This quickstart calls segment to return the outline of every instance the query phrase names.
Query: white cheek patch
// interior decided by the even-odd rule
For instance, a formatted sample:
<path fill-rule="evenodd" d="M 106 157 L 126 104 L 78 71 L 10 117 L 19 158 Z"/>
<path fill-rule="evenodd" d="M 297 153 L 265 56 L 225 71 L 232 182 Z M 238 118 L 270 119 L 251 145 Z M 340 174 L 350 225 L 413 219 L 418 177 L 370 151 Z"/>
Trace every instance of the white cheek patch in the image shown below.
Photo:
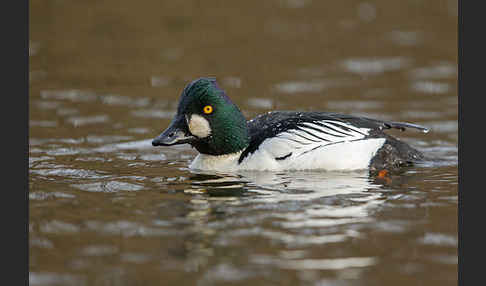
<path fill-rule="evenodd" d="M 209 122 L 203 117 L 199 115 L 195 114 L 193 115 L 192 115 L 188 121 L 188 123 L 189 131 L 194 135 L 200 138 L 203 138 L 207 137 L 211 134 L 211 130 Z"/>

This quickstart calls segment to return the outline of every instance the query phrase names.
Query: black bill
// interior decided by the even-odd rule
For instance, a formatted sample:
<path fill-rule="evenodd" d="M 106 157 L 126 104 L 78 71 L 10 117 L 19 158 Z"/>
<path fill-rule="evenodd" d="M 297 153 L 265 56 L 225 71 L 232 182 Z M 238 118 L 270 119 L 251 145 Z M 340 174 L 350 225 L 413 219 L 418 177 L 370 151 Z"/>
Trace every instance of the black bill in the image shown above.
<path fill-rule="evenodd" d="M 173 120 L 167 129 L 161 134 L 152 141 L 152 146 L 169 146 L 173 145 L 189 143 L 196 138 L 187 131 L 187 127 L 184 116 L 176 116 Z"/>

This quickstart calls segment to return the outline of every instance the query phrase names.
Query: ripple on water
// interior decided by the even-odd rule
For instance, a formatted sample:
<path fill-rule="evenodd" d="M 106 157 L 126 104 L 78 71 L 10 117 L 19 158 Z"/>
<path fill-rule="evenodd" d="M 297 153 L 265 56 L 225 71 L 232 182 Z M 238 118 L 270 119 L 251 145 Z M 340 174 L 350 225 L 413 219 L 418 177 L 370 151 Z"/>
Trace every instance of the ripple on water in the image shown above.
<path fill-rule="evenodd" d="M 438 111 L 418 110 L 404 110 L 400 112 L 400 117 L 414 119 L 429 119 L 440 118 L 444 115 L 442 111 Z M 429 127 L 430 128 L 431 127 L 427 125 L 427 127 Z"/>
<path fill-rule="evenodd" d="M 77 275 L 67 274 L 62 274 L 50 272 L 33 272 L 29 271 L 29 285 L 35 286 L 39 285 L 40 286 L 47 285 L 51 286 L 60 285 L 69 285 L 76 286 L 87 285 L 85 279 Z"/>
<path fill-rule="evenodd" d="M 56 127 L 58 126 L 58 122 L 55 120 L 50 121 L 48 120 L 30 120 L 29 122 L 29 126 L 32 127 Z"/>
<path fill-rule="evenodd" d="M 61 116 L 69 116 L 79 114 L 80 111 L 78 109 L 72 108 L 60 108 L 56 110 L 56 113 Z"/>
<path fill-rule="evenodd" d="M 46 154 L 52 156 L 73 155 L 75 155 L 81 153 L 82 151 L 81 149 L 71 148 L 55 148 L 57 149 L 49 150 L 45 151 Z"/>
<path fill-rule="evenodd" d="M 348 224 L 368 222 L 373 221 L 368 218 L 336 218 L 332 219 L 322 218 L 317 219 L 315 218 L 307 218 L 300 221 L 282 222 L 281 225 L 286 228 L 316 228 L 336 226 Z"/>
<path fill-rule="evenodd" d="M 241 78 L 234 76 L 229 76 L 222 78 L 222 80 L 221 81 L 224 86 L 227 86 L 233 88 L 241 88 L 242 81 Z"/>
<path fill-rule="evenodd" d="M 363 101 L 354 101 L 350 100 L 352 101 L 327 101 L 326 105 L 329 109 L 342 110 L 360 110 L 379 109 L 383 108 L 384 105 L 382 101 L 375 101 L 371 100 Z"/>
<path fill-rule="evenodd" d="M 147 98 L 132 98 L 127 96 L 115 95 L 102 95 L 104 96 L 100 96 L 101 102 L 108 105 L 119 105 L 126 106 L 141 107 L 149 105 L 151 99 Z"/>
<path fill-rule="evenodd" d="M 121 154 L 117 155 L 117 157 L 118 159 L 132 161 L 137 159 L 138 155 L 136 154 Z"/>
<path fill-rule="evenodd" d="M 284 243 L 290 248 L 296 248 L 303 247 L 311 245 L 325 245 L 323 244 L 342 242 L 346 240 L 348 236 L 344 234 L 330 234 L 320 235 L 298 234 L 290 234 L 282 232 L 274 231 L 263 231 L 260 235 L 267 238 Z"/>
<path fill-rule="evenodd" d="M 89 178 L 94 179 L 107 177 L 106 175 L 102 175 L 99 171 L 79 169 L 75 169 L 67 167 L 67 166 L 51 164 L 40 164 L 37 168 L 39 169 L 30 169 L 29 172 L 39 175 L 47 177 L 52 177 L 57 176 L 69 178 Z"/>
<path fill-rule="evenodd" d="M 128 253 L 124 253 L 120 254 L 120 257 L 121 261 L 131 263 L 144 263 L 152 259 L 152 256 L 147 254 L 142 253 L 126 252 Z"/>
<path fill-rule="evenodd" d="M 80 231 L 80 227 L 76 225 L 69 223 L 57 220 L 51 220 L 53 221 L 46 222 L 42 224 L 39 226 L 39 230 L 44 233 L 53 233 L 60 234 L 58 233 L 67 234 L 74 234 L 79 232 Z"/>
<path fill-rule="evenodd" d="M 45 161 L 54 159 L 54 157 L 45 156 L 35 157 L 29 156 L 29 168 L 31 168 L 36 164 L 34 163 Z"/>
<path fill-rule="evenodd" d="M 152 76 L 151 79 L 151 86 L 155 87 L 159 87 L 166 86 L 170 84 L 172 80 L 172 78 L 165 76 Z"/>
<path fill-rule="evenodd" d="M 112 160 L 113 159 L 102 157 L 89 156 L 87 157 L 79 157 L 75 159 L 75 161 L 88 162 L 111 162 Z"/>
<path fill-rule="evenodd" d="M 78 189 L 85 191 L 92 192 L 103 192 L 110 193 L 122 191 L 138 191 L 143 189 L 144 187 L 140 185 L 136 184 L 118 181 L 104 181 L 102 182 L 98 182 L 82 184 L 72 184 L 71 186 Z"/>
<path fill-rule="evenodd" d="M 153 227 L 148 227 L 136 222 L 128 221 L 98 222 L 100 221 L 88 221 L 84 223 L 87 228 L 94 231 L 104 234 L 108 235 L 112 235 L 128 237 L 138 236 L 147 237 L 172 236 L 180 236 L 185 234 L 185 231 L 173 229 Z"/>
<path fill-rule="evenodd" d="M 84 138 L 59 138 L 45 139 L 33 138 L 29 138 L 29 145 L 32 146 L 41 145 L 49 143 L 56 143 L 75 144 L 79 144 L 84 142 Z M 52 144 L 48 147 L 55 147 L 60 145 L 56 145 Z"/>
<path fill-rule="evenodd" d="M 452 89 L 449 83 L 438 82 L 432 81 L 416 81 L 411 83 L 411 88 L 413 91 L 425 93 L 430 94 L 443 94 L 448 92 Z"/>
<path fill-rule="evenodd" d="M 35 101 L 35 104 L 38 108 L 43 109 L 49 110 L 52 109 L 56 109 L 60 107 L 61 106 L 61 102 L 55 101 Z"/>
<path fill-rule="evenodd" d="M 97 152 L 112 152 L 122 150 L 128 150 L 132 149 L 136 150 L 149 149 L 153 149 L 152 143 L 152 139 L 146 139 L 148 140 L 144 140 L 125 142 L 121 143 L 109 144 L 105 145 L 92 149 L 92 151 Z"/>
<path fill-rule="evenodd" d="M 377 258 L 373 257 L 348 257 L 344 258 L 322 259 L 302 259 L 290 260 L 282 259 L 264 255 L 254 255 L 251 259 L 253 263 L 260 264 L 269 264 L 276 265 L 280 267 L 285 269 L 304 270 L 336 270 L 350 268 L 362 267 L 366 267 L 371 266 L 377 263 Z"/>
<path fill-rule="evenodd" d="M 389 37 L 391 41 L 398 45 L 405 46 L 415 46 L 422 42 L 423 40 L 423 35 L 421 32 L 413 31 L 407 31 L 395 30 L 389 33 Z"/>
<path fill-rule="evenodd" d="M 418 241 L 423 244 L 435 245 L 446 246 L 453 246 L 453 247 L 457 246 L 457 238 L 450 235 L 439 233 L 426 233 L 423 237 L 419 238 Z"/>
<path fill-rule="evenodd" d="M 155 154 L 144 154 L 139 156 L 139 157 L 141 160 L 150 161 L 158 161 L 165 160 L 168 158 L 162 153 L 159 153 Z"/>
<path fill-rule="evenodd" d="M 273 100 L 265 98 L 249 98 L 247 102 L 249 106 L 256 108 L 267 109 L 271 109 L 273 106 L 274 105 Z"/>
<path fill-rule="evenodd" d="M 341 65 L 346 71 L 366 75 L 374 75 L 381 74 L 386 72 L 399 70 L 409 66 L 410 64 L 410 59 L 405 58 L 401 57 L 392 57 L 390 58 L 357 58 L 344 60 Z"/>
<path fill-rule="evenodd" d="M 458 121 L 456 120 L 445 120 L 441 121 L 431 121 L 423 123 L 425 125 L 435 132 L 446 133 L 454 133 L 458 132 Z"/>
<path fill-rule="evenodd" d="M 290 82 L 286 82 L 280 83 L 275 85 L 275 89 L 280 92 L 285 93 L 317 93 L 322 91 L 328 87 L 329 87 L 329 83 L 322 81 L 288 81 Z"/>
<path fill-rule="evenodd" d="M 411 224 L 406 221 L 398 220 L 386 220 L 384 221 L 379 221 L 372 224 L 371 227 L 376 230 L 381 232 L 394 233 L 402 233 L 406 231 L 408 226 Z"/>
<path fill-rule="evenodd" d="M 48 99 L 65 100 L 69 100 L 73 102 L 88 102 L 93 101 L 97 99 L 97 97 L 95 93 L 90 91 L 74 90 L 41 90 L 40 93 L 41 98 Z"/>
<path fill-rule="evenodd" d="M 128 132 L 133 133 L 140 134 L 144 134 L 149 133 L 150 129 L 149 128 L 141 127 L 137 127 L 135 128 L 131 128 L 127 130 Z"/>
<path fill-rule="evenodd" d="M 132 136 L 109 135 L 89 135 L 85 138 L 87 143 L 110 143 L 122 141 L 127 140 L 129 140 L 133 138 Z"/>
<path fill-rule="evenodd" d="M 217 282 L 223 281 L 228 283 L 236 281 L 244 280 L 256 275 L 257 274 L 253 271 L 246 270 L 227 263 L 222 263 L 212 267 L 205 273 L 200 282 L 203 285 L 213 285 L 214 281 L 219 281 Z"/>
<path fill-rule="evenodd" d="M 458 256 L 456 255 L 430 255 L 432 256 L 428 256 L 428 258 L 434 261 L 445 264 L 456 265 L 458 264 Z"/>
<path fill-rule="evenodd" d="M 86 247 L 85 247 L 81 250 L 81 254 L 87 256 L 103 256 L 112 255 L 118 252 L 119 250 L 118 248 L 112 245 L 91 245 Z"/>
<path fill-rule="evenodd" d="M 52 249 L 54 246 L 54 244 L 50 240 L 43 238 L 33 237 L 29 237 L 29 246 L 32 247 L 36 247 L 48 249 Z"/>
<path fill-rule="evenodd" d="M 61 192 L 48 192 L 36 191 L 38 192 L 33 192 L 29 193 L 29 200 L 46 200 L 52 198 L 69 198 L 69 199 L 77 197 L 74 195 Z"/>
<path fill-rule="evenodd" d="M 97 124 L 104 123 L 110 120 L 108 115 L 94 115 L 92 116 L 82 116 L 70 117 L 66 120 L 76 127 L 78 127 L 91 124 Z"/>
<path fill-rule="evenodd" d="M 153 109 L 143 109 L 141 110 L 136 110 L 131 112 L 132 115 L 137 117 L 146 118 L 156 118 L 169 119 L 173 118 L 176 112 L 174 111 L 163 110 Z"/>
<path fill-rule="evenodd" d="M 284 7 L 293 9 L 302 8 L 310 4 L 311 4 L 312 0 L 283 0 L 278 2 Z"/>
<path fill-rule="evenodd" d="M 420 79 L 452 79 L 457 77 L 457 67 L 451 64 L 447 63 L 441 63 L 435 66 L 416 68 L 409 72 L 409 76 L 413 78 Z"/>

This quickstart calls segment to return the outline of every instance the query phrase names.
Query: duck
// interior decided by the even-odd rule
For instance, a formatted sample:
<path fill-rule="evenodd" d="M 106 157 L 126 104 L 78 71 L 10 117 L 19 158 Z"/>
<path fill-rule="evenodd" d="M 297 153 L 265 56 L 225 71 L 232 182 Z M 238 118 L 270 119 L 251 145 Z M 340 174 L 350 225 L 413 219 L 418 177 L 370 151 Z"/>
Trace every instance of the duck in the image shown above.
<path fill-rule="evenodd" d="M 371 171 L 395 171 L 407 166 L 411 166 L 426 159 L 422 153 L 408 144 L 386 133 L 385 130 L 396 129 L 403 131 L 409 128 L 427 133 L 429 129 L 420 125 L 404 122 L 396 122 L 323 111 L 271 111 L 257 116 L 251 120 L 247 120 L 237 105 L 233 103 L 214 78 L 202 77 L 192 81 L 185 86 L 179 99 L 176 113 L 169 125 L 163 132 L 152 140 L 152 146 L 171 146 L 181 144 L 189 144 L 199 152 L 189 165 L 192 170 L 225 172 L 232 171 L 281 171 L 304 170 L 346 171 L 367 169 Z"/>

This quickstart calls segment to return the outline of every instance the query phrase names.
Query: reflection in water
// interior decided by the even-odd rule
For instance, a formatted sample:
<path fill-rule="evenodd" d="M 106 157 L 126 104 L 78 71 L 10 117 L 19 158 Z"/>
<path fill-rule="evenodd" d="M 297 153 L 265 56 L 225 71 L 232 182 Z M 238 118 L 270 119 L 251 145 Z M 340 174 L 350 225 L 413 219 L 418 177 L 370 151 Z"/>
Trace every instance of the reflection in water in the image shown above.
<path fill-rule="evenodd" d="M 204 186 L 214 189 L 223 188 L 221 189 L 236 188 L 246 186 L 246 191 L 268 198 L 269 202 L 277 202 L 283 200 L 310 200 L 322 197 L 336 195 L 338 194 L 343 195 L 353 193 L 365 193 L 370 190 L 377 189 L 381 186 L 370 182 L 369 173 L 366 169 L 361 171 L 338 172 L 303 171 L 289 172 L 269 172 L 241 171 L 234 174 L 230 174 L 190 171 L 195 175 L 190 179 L 194 181 L 193 186 Z M 230 191 L 227 195 L 231 195 Z"/>
<path fill-rule="evenodd" d="M 264 264 L 276 264 L 283 268 L 287 269 L 308 270 L 336 270 L 350 268 L 361 267 L 365 267 L 370 266 L 375 264 L 376 259 L 372 257 L 350 257 L 346 258 L 326 259 L 313 259 L 293 260 L 275 259 L 259 256 L 261 257 L 253 257 L 255 263 Z"/>
<path fill-rule="evenodd" d="M 289 246 L 300 246 L 338 242 L 359 235 L 354 231 L 347 231 L 343 233 L 331 233 L 324 232 L 320 235 L 303 234 L 294 230 L 301 229 L 317 228 L 320 232 L 324 228 L 371 221 L 368 212 L 378 205 L 383 202 L 381 193 L 372 190 L 378 190 L 381 186 L 370 182 L 367 172 L 340 173 L 316 172 L 275 173 L 271 172 L 244 172 L 237 175 L 222 175 L 197 173 L 191 178 L 193 188 L 184 192 L 200 195 L 190 201 L 198 206 L 196 212 L 191 213 L 191 217 L 197 217 L 199 228 L 206 227 L 205 233 L 215 233 L 209 228 L 227 229 L 238 224 L 238 229 L 226 233 L 226 235 L 241 237 L 258 235 L 285 243 Z M 251 204 L 253 210 L 274 210 L 270 213 L 265 214 L 265 218 L 279 219 L 274 224 L 278 229 L 271 230 L 255 229 L 252 222 L 257 223 L 263 217 L 246 215 L 244 221 L 237 222 L 234 218 L 225 216 L 219 211 L 220 221 L 202 225 L 201 221 L 210 221 L 209 216 L 213 215 L 211 206 L 225 204 L 224 210 L 249 212 L 244 207 Z M 241 228 L 245 224 L 248 228 Z"/>
<path fill-rule="evenodd" d="M 376 207 L 384 201 L 382 194 L 379 190 L 382 186 L 371 182 L 366 172 L 339 173 L 313 172 L 280 173 L 264 172 L 246 172 L 235 174 L 205 173 L 191 172 L 190 187 L 185 189 L 184 193 L 190 195 L 189 206 L 184 206 L 178 214 L 180 221 L 168 221 L 161 216 L 151 228 L 163 228 L 157 232 L 146 230 L 140 233 L 140 226 L 134 225 L 140 235 L 178 235 L 178 253 L 184 257 L 183 269 L 190 272 L 206 268 L 219 248 L 237 247 L 243 241 L 261 238 L 271 243 L 284 244 L 288 251 L 269 253 L 263 248 L 254 248 L 248 257 L 250 264 L 279 269 L 308 270 L 329 270 L 342 271 L 375 265 L 376 257 L 355 257 L 343 256 L 328 258 L 317 258 L 310 252 L 297 250 L 310 246 L 321 248 L 327 245 L 332 245 L 363 237 L 359 230 L 348 227 L 355 224 L 372 223 L 375 219 L 370 215 Z M 261 270 L 245 267 L 240 267 L 222 262 L 207 272 L 202 281 L 210 285 L 215 281 L 236 281 L 259 274 Z M 106 224 L 99 229 L 111 229 Z M 260 227 L 266 222 L 270 223 L 268 227 Z"/>
<path fill-rule="evenodd" d="M 411 226 L 399 220 L 377 222 L 374 214 L 379 207 L 387 201 L 386 187 L 370 180 L 367 172 L 349 172 L 343 173 L 315 172 L 274 173 L 270 172 L 244 172 L 232 175 L 222 174 L 194 173 L 190 178 L 191 188 L 185 192 L 192 195 L 192 210 L 184 216 L 190 224 L 186 230 L 197 235 L 189 239 L 187 261 L 192 269 L 204 268 L 219 247 L 239 246 L 244 241 L 259 238 L 285 246 L 288 251 L 267 254 L 263 247 L 249 254 L 250 263 L 278 269 L 309 270 L 327 270 L 342 271 L 342 275 L 357 275 L 356 269 L 370 267 L 378 263 L 379 259 L 373 256 L 335 256 L 327 258 L 317 257 L 311 252 L 299 250 L 311 247 L 323 248 L 327 245 L 339 245 L 354 240 L 366 239 L 369 235 L 362 231 L 363 225 L 373 225 L 388 233 L 402 233 Z M 246 268 L 239 269 L 225 264 L 219 264 L 220 276 L 209 271 L 206 278 L 212 281 L 231 280 L 225 273 L 224 269 L 238 277 L 246 277 L 259 271 L 250 271 Z M 423 237 L 417 238 L 418 243 L 456 246 L 454 239 L 442 234 L 427 234 Z M 260 227 L 266 222 L 271 224 L 267 227 Z M 401 180 L 399 184 L 406 184 L 406 180 Z M 402 197 L 408 200 L 405 196 L 391 197 L 393 199 Z M 449 257 L 443 261 L 453 260 Z M 413 179 L 413 174 L 407 178 Z"/>
<path fill-rule="evenodd" d="M 370 184 L 367 171 L 359 172 L 299 172 L 288 173 L 260 172 L 249 172 L 243 173 L 243 177 L 250 179 L 250 185 L 255 185 L 259 189 L 248 190 L 265 196 L 261 199 L 271 202 L 276 202 L 288 200 L 310 200 L 339 194 L 342 195 L 354 193 L 364 193 L 371 189 L 376 189 L 377 185 Z M 273 190 L 271 191 L 263 191 L 265 190 Z"/>

